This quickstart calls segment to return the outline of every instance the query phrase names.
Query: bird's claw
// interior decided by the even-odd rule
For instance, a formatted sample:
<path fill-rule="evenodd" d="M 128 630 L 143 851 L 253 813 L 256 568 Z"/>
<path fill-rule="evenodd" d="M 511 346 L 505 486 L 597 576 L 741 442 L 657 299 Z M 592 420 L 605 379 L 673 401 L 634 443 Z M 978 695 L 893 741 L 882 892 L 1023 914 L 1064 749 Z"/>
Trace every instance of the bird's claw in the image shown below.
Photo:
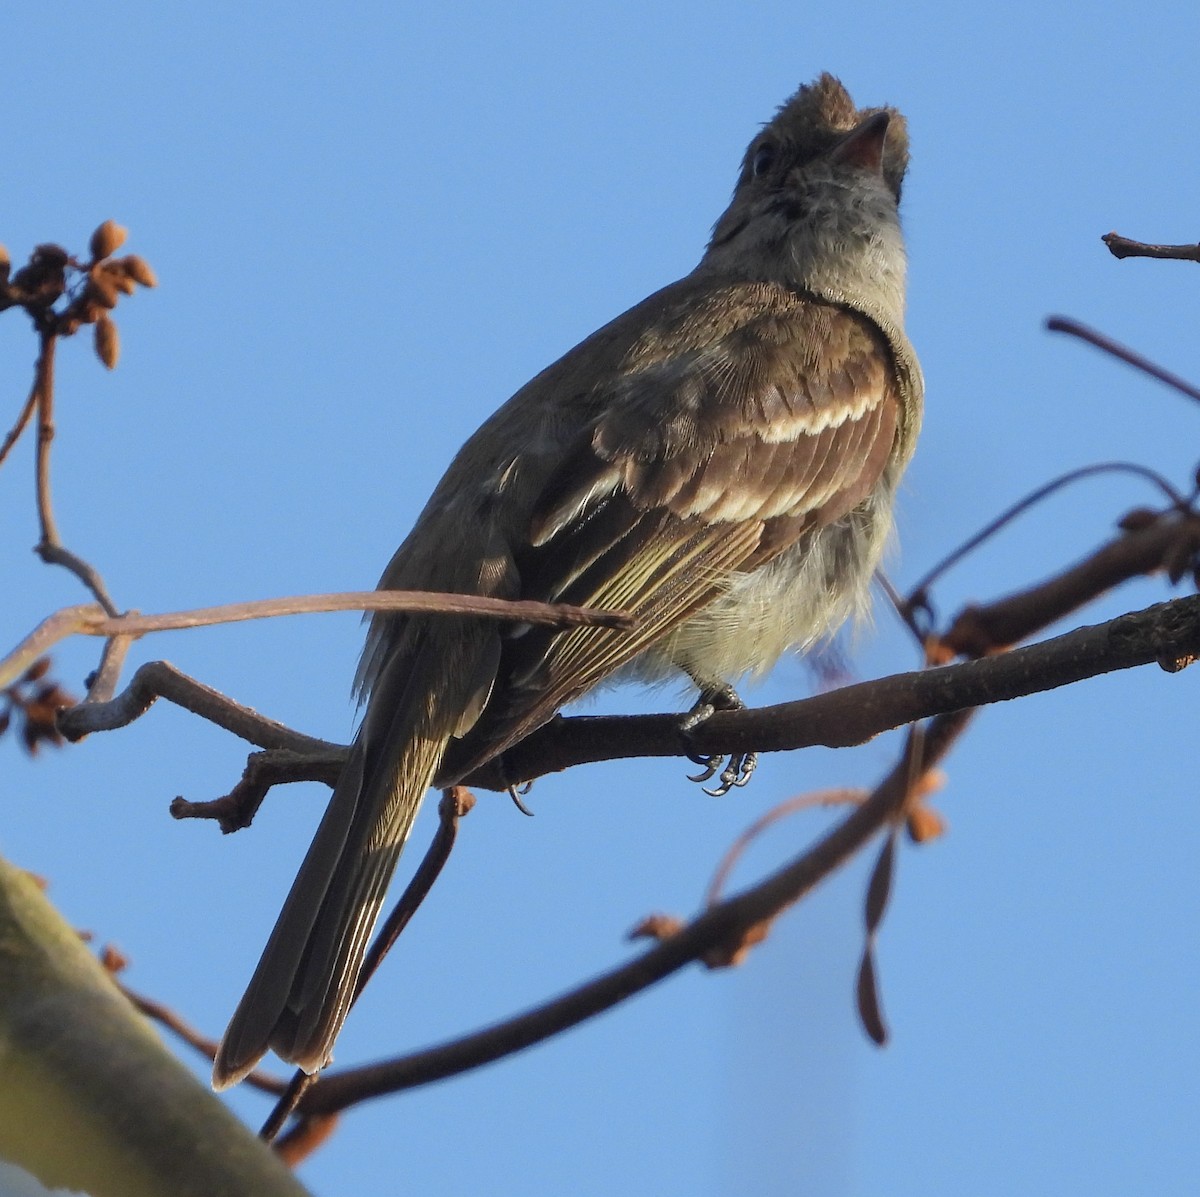
<path fill-rule="evenodd" d="M 715 797 L 725 796 L 732 788 L 741 788 L 748 784 L 757 766 L 758 753 L 734 753 L 727 758 L 722 754 L 700 754 L 686 750 L 687 759 L 702 767 L 702 773 L 687 776 L 690 781 L 703 784 L 719 774 L 718 785 L 712 788 L 703 787 L 706 794 Z M 692 731 L 719 710 L 741 710 L 744 705 L 730 686 L 721 690 L 703 693 L 695 705 L 680 721 L 679 729 L 686 743 Z"/>
<path fill-rule="evenodd" d="M 532 782 L 530 781 L 519 786 L 515 784 L 508 784 L 507 791 L 511 800 L 520 812 L 529 817 L 533 817 L 534 813 L 522 800 L 523 796 L 529 793 L 532 788 Z"/>
<path fill-rule="evenodd" d="M 695 775 L 686 775 L 688 780 L 697 783 L 706 782 L 715 776 L 725 759 L 723 755 L 702 755 L 687 753 L 687 759 L 702 767 L 703 772 Z"/>
<path fill-rule="evenodd" d="M 728 762 L 720 774 L 719 783 L 715 788 L 704 787 L 704 793 L 714 797 L 722 797 L 728 793 L 731 788 L 743 788 L 749 783 L 758 763 L 758 753 L 733 754 L 728 758 Z M 692 780 L 707 780 L 714 775 L 724 758 L 718 757 L 715 765 L 710 766 L 710 772 L 702 778 L 692 778 Z"/>

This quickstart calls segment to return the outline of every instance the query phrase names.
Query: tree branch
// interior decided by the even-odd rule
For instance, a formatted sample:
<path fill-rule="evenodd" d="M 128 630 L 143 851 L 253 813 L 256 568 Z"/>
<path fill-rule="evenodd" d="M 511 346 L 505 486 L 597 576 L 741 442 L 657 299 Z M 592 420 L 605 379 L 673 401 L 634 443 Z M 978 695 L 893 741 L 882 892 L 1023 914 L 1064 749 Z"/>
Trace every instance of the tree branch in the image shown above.
<path fill-rule="evenodd" d="M 763 708 L 716 713 L 691 733 L 697 754 L 792 750 L 811 746 L 846 747 L 866 742 L 880 733 L 935 715 L 1009 700 L 1069 685 L 1087 678 L 1158 661 L 1169 671 L 1185 665 L 1200 652 L 1200 596 L 1187 596 L 997 656 L 854 684 L 806 699 Z M 493 762 L 460 781 L 474 788 L 503 789 L 515 778 L 525 779 L 587 763 L 624 758 L 679 755 L 678 718 L 675 714 L 625 717 L 558 717 L 505 753 L 502 766 Z"/>
<path fill-rule="evenodd" d="M 1124 237 L 1114 231 L 1103 236 L 1102 240 L 1107 246 L 1115 258 L 1122 259 L 1132 257 L 1195 261 L 1200 263 L 1200 244 L 1166 245 L 1144 243 Z"/>

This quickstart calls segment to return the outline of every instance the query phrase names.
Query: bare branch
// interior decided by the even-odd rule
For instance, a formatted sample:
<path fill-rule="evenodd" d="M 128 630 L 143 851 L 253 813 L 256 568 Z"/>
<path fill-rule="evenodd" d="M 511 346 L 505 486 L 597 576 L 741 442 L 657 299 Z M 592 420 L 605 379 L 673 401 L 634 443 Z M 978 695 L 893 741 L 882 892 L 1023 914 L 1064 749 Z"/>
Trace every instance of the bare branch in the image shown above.
<path fill-rule="evenodd" d="M 448 860 L 457 838 L 459 822 L 473 809 L 476 800 L 469 790 L 460 785 L 444 791 L 438 807 L 439 825 L 436 835 L 399 901 L 376 936 L 367 954 L 356 982 L 354 1000 L 359 996 L 426 897 Z"/>
<path fill-rule="evenodd" d="M 37 660 L 46 654 L 53 645 L 73 634 L 81 632 L 102 612 L 93 603 L 61 609 L 45 619 L 0 662 L 0 688 L 9 685 Z"/>
<path fill-rule="evenodd" d="M 1200 401 L 1200 390 L 1179 376 L 1157 365 L 1136 351 L 1071 318 L 1053 315 L 1046 320 L 1047 330 L 1066 333 L 1082 339 L 1195 400 Z"/>
<path fill-rule="evenodd" d="M 1166 245 L 1145 243 L 1130 239 L 1118 234 L 1114 231 L 1103 236 L 1102 240 L 1107 246 L 1115 258 L 1122 259 L 1132 257 L 1194 261 L 1200 262 L 1200 244 Z"/>
<path fill-rule="evenodd" d="M 35 473 L 37 505 L 41 535 L 35 550 L 45 563 L 60 565 L 72 572 L 88 589 L 111 617 L 117 615 L 117 608 L 97 570 L 62 544 L 53 514 L 50 477 L 50 451 L 55 432 L 53 419 L 55 350 L 58 336 L 53 323 L 41 321 L 40 348 L 36 364 L 33 392 L 37 397 L 38 418 Z"/>
<path fill-rule="evenodd" d="M 1115 461 L 1098 463 L 1067 472 L 1029 493 L 988 522 L 983 528 L 949 553 L 927 571 L 913 587 L 908 600 L 895 600 L 902 617 L 907 621 L 913 607 L 924 602 L 931 586 L 976 549 L 1022 514 L 1058 491 L 1079 481 L 1104 474 L 1122 473 L 1145 479 L 1160 489 L 1173 506 L 1181 511 L 1187 508 L 1187 500 L 1159 473 L 1136 463 Z"/>
<path fill-rule="evenodd" d="M 1181 564 L 1180 577 L 1200 553 L 1200 517 L 1191 514 L 1179 517 L 1159 517 L 1145 527 L 1118 536 L 1075 565 L 1040 584 L 991 603 L 964 608 L 941 639 L 943 650 L 937 659 L 946 660 L 956 655 L 983 656 L 1024 640 L 1039 629 L 1066 616 L 1133 576 L 1152 574 L 1165 568 L 1175 572 L 1175 563 Z"/>
<path fill-rule="evenodd" d="M 339 750 L 339 746 L 299 733 L 229 698 L 163 661 L 146 663 L 137 670 L 126 689 L 110 702 L 84 703 L 60 713 L 59 726 L 68 739 L 77 740 L 90 733 L 125 726 L 146 712 L 160 696 L 262 748 L 286 749 L 303 754 L 317 754 Z"/>
<path fill-rule="evenodd" d="M 74 634 L 94 636 L 136 638 L 150 633 L 298 614 L 324 613 L 347 610 L 360 610 L 470 616 L 487 619 L 561 627 L 595 626 L 630 630 L 636 621 L 629 613 L 531 601 L 512 601 L 490 597 L 416 591 L 366 591 L 332 593 L 261 600 L 147 616 L 136 612 L 119 615 L 89 604 L 62 609 L 47 618 L 0 663 L 0 687 L 8 682 L 53 645 Z M 69 565 L 79 577 L 92 577 L 102 591 L 103 583 L 90 572 L 90 567 L 60 546 L 39 547 L 44 559 Z M 105 681 L 111 694 L 116 678 L 109 676 Z"/>
<path fill-rule="evenodd" d="M 25 430 L 37 405 L 39 390 L 39 381 L 35 371 L 35 379 L 26 402 L 13 426 L 6 435 L 4 440 L 0 447 L 0 466 L 4 462 L 12 448 Z"/>
<path fill-rule="evenodd" d="M 35 379 L 33 387 L 37 397 L 38 418 L 36 456 L 36 497 L 41 536 L 40 547 L 61 544 L 53 514 L 49 473 L 50 448 L 54 435 L 53 410 L 54 360 L 57 337 L 53 332 L 45 329 L 40 333 L 39 352 L 35 365 Z"/>
<path fill-rule="evenodd" d="M 85 630 L 88 634 L 101 636 L 124 635 L 139 636 L 155 632 L 192 628 L 291 615 L 354 610 L 471 616 L 488 619 L 560 627 L 595 626 L 627 630 L 634 626 L 635 618 L 624 612 L 531 601 L 508 600 L 483 596 L 417 591 L 357 591 L 265 599 L 155 615 L 130 614 L 97 620 Z"/>
<path fill-rule="evenodd" d="M 249 827 L 270 789 L 276 785 L 312 781 L 334 786 L 346 760 L 347 748 L 328 744 L 324 749 L 300 752 L 284 749 L 269 749 L 250 754 L 241 779 L 227 795 L 213 800 L 196 802 L 177 797 L 170 803 L 170 814 L 177 819 L 207 819 L 217 821 L 222 833 L 228 834 Z"/>
<path fill-rule="evenodd" d="M 707 889 L 703 905 L 710 907 L 718 902 L 730 873 L 749 845 L 777 822 L 801 811 L 843 805 L 859 805 L 870 796 L 864 789 L 842 787 L 796 796 L 768 810 L 739 835 L 720 860 Z"/>
<path fill-rule="evenodd" d="M 1000 702 L 1073 684 L 1090 677 L 1159 661 L 1167 669 L 1200 653 L 1200 596 L 1187 596 L 997 656 L 864 682 L 795 702 L 735 712 L 717 712 L 691 735 L 698 753 L 792 750 L 816 745 L 843 747 L 864 743 L 880 733 L 934 715 Z M 630 757 L 671 756 L 679 754 L 678 715 L 556 718 L 504 754 L 502 769 L 494 762 L 459 780 L 473 788 L 504 789 L 514 777 L 526 779 L 582 764 Z"/>

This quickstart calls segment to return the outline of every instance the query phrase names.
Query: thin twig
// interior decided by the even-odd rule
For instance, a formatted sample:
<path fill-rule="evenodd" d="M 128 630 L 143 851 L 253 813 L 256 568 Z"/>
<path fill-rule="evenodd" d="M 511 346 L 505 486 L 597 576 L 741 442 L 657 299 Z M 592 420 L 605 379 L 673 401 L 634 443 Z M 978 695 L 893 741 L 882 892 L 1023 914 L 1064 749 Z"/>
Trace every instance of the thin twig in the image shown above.
<path fill-rule="evenodd" d="M 54 367 L 57 336 L 54 325 L 43 322 L 39 332 L 39 353 L 35 367 L 34 392 L 38 416 L 35 471 L 36 499 L 41 538 L 35 550 L 44 563 L 62 566 L 75 575 L 93 595 L 109 616 L 117 616 L 118 610 L 97 570 L 62 544 L 53 513 L 50 473 L 50 452 L 55 433 L 54 418 Z"/>
<path fill-rule="evenodd" d="M 129 1001 L 143 1014 L 165 1027 L 211 1062 L 215 1057 L 218 1047 L 217 1041 L 206 1036 L 194 1028 L 167 1005 L 138 993 L 114 977 L 114 983 Z M 251 1086 L 276 1097 L 286 1091 L 287 1083 L 282 1078 L 274 1077 L 258 1069 L 248 1074 L 245 1079 Z"/>
<path fill-rule="evenodd" d="M 39 548 L 61 544 L 53 513 L 50 482 L 50 449 L 54 435 L 53 409 L 54 395 L 54 360 L 57 337 L 53 331 L 43 328 L 39 334 L 39 351 L 35 366 L 34 390 L 37 396 L 38 419 L 36 453 L 36 501 L 41 532 Z"/>
<path fill-rule="evenodd" d="M 562 628 L 592 626 L 625 630 L 634 627 L 635 617 L 625 612 L 523 600 L 509 600 L 484 596 L 422 591 L 356 591 L 257 600 L 154 615 L 130 614 L 100 619 L 84 631 L 97 636 L 125 635 L 140 636 L 145 634 L 292 615 L 357 610 L 449 615 L 460 615 Z"/>
<path fill-rule="evenodd" d="M 1039 584 L 984 605 L 968 605 L 955 619 L 940 641 L 942 662 L 955 655 L 980 656 L 1019 643 L 1046 626 L 1069 615 L 1131 577 L 1167 570 L 1182 575 L 1200 552 L 1200 517 L 1191 514 L 1181 517 L 1162 517 L 1144 528 L 1118 536 L 1077 563 Z"/>
<path fill-rule="evenodd" d="M 469 790 L 461 786 L 455 786 L 444 791 L 438 807 L 439 823 L 437 832 L 418 868 L 380 930 L 366 955 L 356 982 L 353 1001 L 357 999 L 426 897 L 448 860 L 457 838 L 459 822 L 473 809 L 476 800 Z"/>
<path fill-rule="evenodd" d="M 1136 351 L 1071 318 L 1056 316 L 1046 319 L 1047 330 L 1067 333 L 1085 341 L 1170 386 L 1192 399 L 1200 401 L 1200 390 L 1179 376 L 1157 365 Z"/>
<path fill-rule="evenodd" d="M 0 688 L 9 685 L 37 660 L 46 654 L 53 645 L 73 634 L 80 632 L 103 613 L 94 603 L 61 609 L 45 619 L 6 656 L 0 660 Z"/>
<path fill-rule="evenodd" d="M 279 1133 L 287 1119 L 294 1111 L 306 1092 L 317 1083 L 318 1075 L 306 1073 L 302 1070 L 297 1070 L 284 1089 L 278 1101 L 268 1115 L 259 1132 L 259 1136 L 264 1142 L 271 1143 Z"/>
<path fill-rule="evenodd" d="M 4 462 L 12 448 L 25 430 L 37 405 L 39 389 L 39 381 L 35 371 L 35 378 L 25 404 L 15 423 L 6 436 L 0 448 L 0 466 Z"/>
<path fill-rule="evenodd" d="M 280 1136 L 273 1145 L 276 1154 L 287 1167 L 294 1169 L 326 1141 L 336 1128 L 339 1120 L 337 1115 L 305 1115 L 298 1118 L 284 1135 Z"/>
<path fill-rule="evenodd" d="M 299 1167 L 337 1128 L 337 1114 L 306 1114 L 288 1127 L 288 1133 L 277 1138 L 274 1145 L 276 1155 L 290 1168 Z"/>
<path fill-rule="evenodd" d="M 487 619 L 561 627 L 596 626 L 622 630 L 632 628 L 637 620 L 626 612 L 529 601 L 512 601 L 490 597 L 415 591 L 364 591 L 333 593 L 260 600 L 148 616 L 135 612 L 122 615 L 92 606 L 81 605 L 63 609 L 46 618 L 14 651 L 0 660 L 0 686 L 59 641 L 76 634 L 103 637 L 139 637 L 150 633 L 292 615 L 354 610 L 418 613 L 424 615 L 465 615 Z M 103 593 L 103 584 L 87 565 L 59 545 L 39 548 L 45 560 L 67 565 L 86 580 L 92 591 Z"/>
<path fill-rule="evenodd" d="M 250 754 L 241 779 L 228 794 L 216 799 L 196 802 L 177 797 L 169 804 L 172 818 L 215 820 L 225 835 L 250 826 L 267 794 L 276 785 L 303 782 L 321 782 L 331 787 L 335 785 L 347 758 L 348 750 L 342 746 L 328 745 L 321 749 L 298 752 L 287 749 L 266 749 Z"/>
<path fill-rule="evenodd" d="M 117 635 L 107 639 L 103 650 L 99 667 L 88 679 L 88 691 L 84 702 L 93 704 L 112 701 L 126 657 L 134 642 L 134 637 Z"/>
<path fill-rule="evenodd" d="M 775 806 L 763 814 L 735 839 L 718 864 L 705 894 L 704 907 L 711 907 L 717 903 L 730 873 L 748 846 L 766 830 L 782 819 L 804 810 L 850 804 L 859 805 L 869 797 L 869 792 L 860 788 L 837 788 L 797 796 Z"/>
<path fill-rule="evenodd" d="M 119 618 L 118 609 L 98 571 L 88 562 L 60 544 L 41 542 L 34 550 L 45 564 L 62 566 L 77 577 L 99 602 L 109 617 Z"/>
<path fill-rule="evenodd" d="M 980 530 L 936 563 L 912 588 L 909 597 L 900 608 L 902 616 L 906 606 L 924 601 L 924 597 L 932 585 L 979 546 L 1019 516 L 1057 491 L 1082 480 L 1105 473 L 1123 473 L 1146 479 L 1161 490 L 1174 506 L 1181 509 L 1186 508 L 1186 500 L 1163 476 L 1151 469 L 1132 462 L 1115 461 L 1098 463 L 1069 471 L 1030 492 L 990 521 Z"/>
<path fill-rule="evenodd" d="M 264 716 L 191 677 L 164 661 L 154 661 L 140 666 L 125 689 L 109 702 L 85 703 L 64 711 L 59 715 L 59 727 L 68 739 L 76 740 L 90 733 L 122 727 L 141 717 L 160 696 L 261 748 L 290 750 L 300 754 L 319 754 L 346 750 L 340 746 L 303 734 Z"/>

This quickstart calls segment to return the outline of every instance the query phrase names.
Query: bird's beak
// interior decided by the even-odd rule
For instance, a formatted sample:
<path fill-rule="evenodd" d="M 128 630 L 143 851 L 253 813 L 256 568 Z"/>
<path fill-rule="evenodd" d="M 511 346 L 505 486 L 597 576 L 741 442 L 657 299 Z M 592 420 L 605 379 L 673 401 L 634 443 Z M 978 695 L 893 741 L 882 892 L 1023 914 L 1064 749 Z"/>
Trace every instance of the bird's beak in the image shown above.
<path fill-rule="evenodd" d="M 869 117 L 848 133 L 836 144 L 831 153 L 834 161 L 882 174 L 884 147 L 891 114 L 884 112 L 878 112 Z"/>

